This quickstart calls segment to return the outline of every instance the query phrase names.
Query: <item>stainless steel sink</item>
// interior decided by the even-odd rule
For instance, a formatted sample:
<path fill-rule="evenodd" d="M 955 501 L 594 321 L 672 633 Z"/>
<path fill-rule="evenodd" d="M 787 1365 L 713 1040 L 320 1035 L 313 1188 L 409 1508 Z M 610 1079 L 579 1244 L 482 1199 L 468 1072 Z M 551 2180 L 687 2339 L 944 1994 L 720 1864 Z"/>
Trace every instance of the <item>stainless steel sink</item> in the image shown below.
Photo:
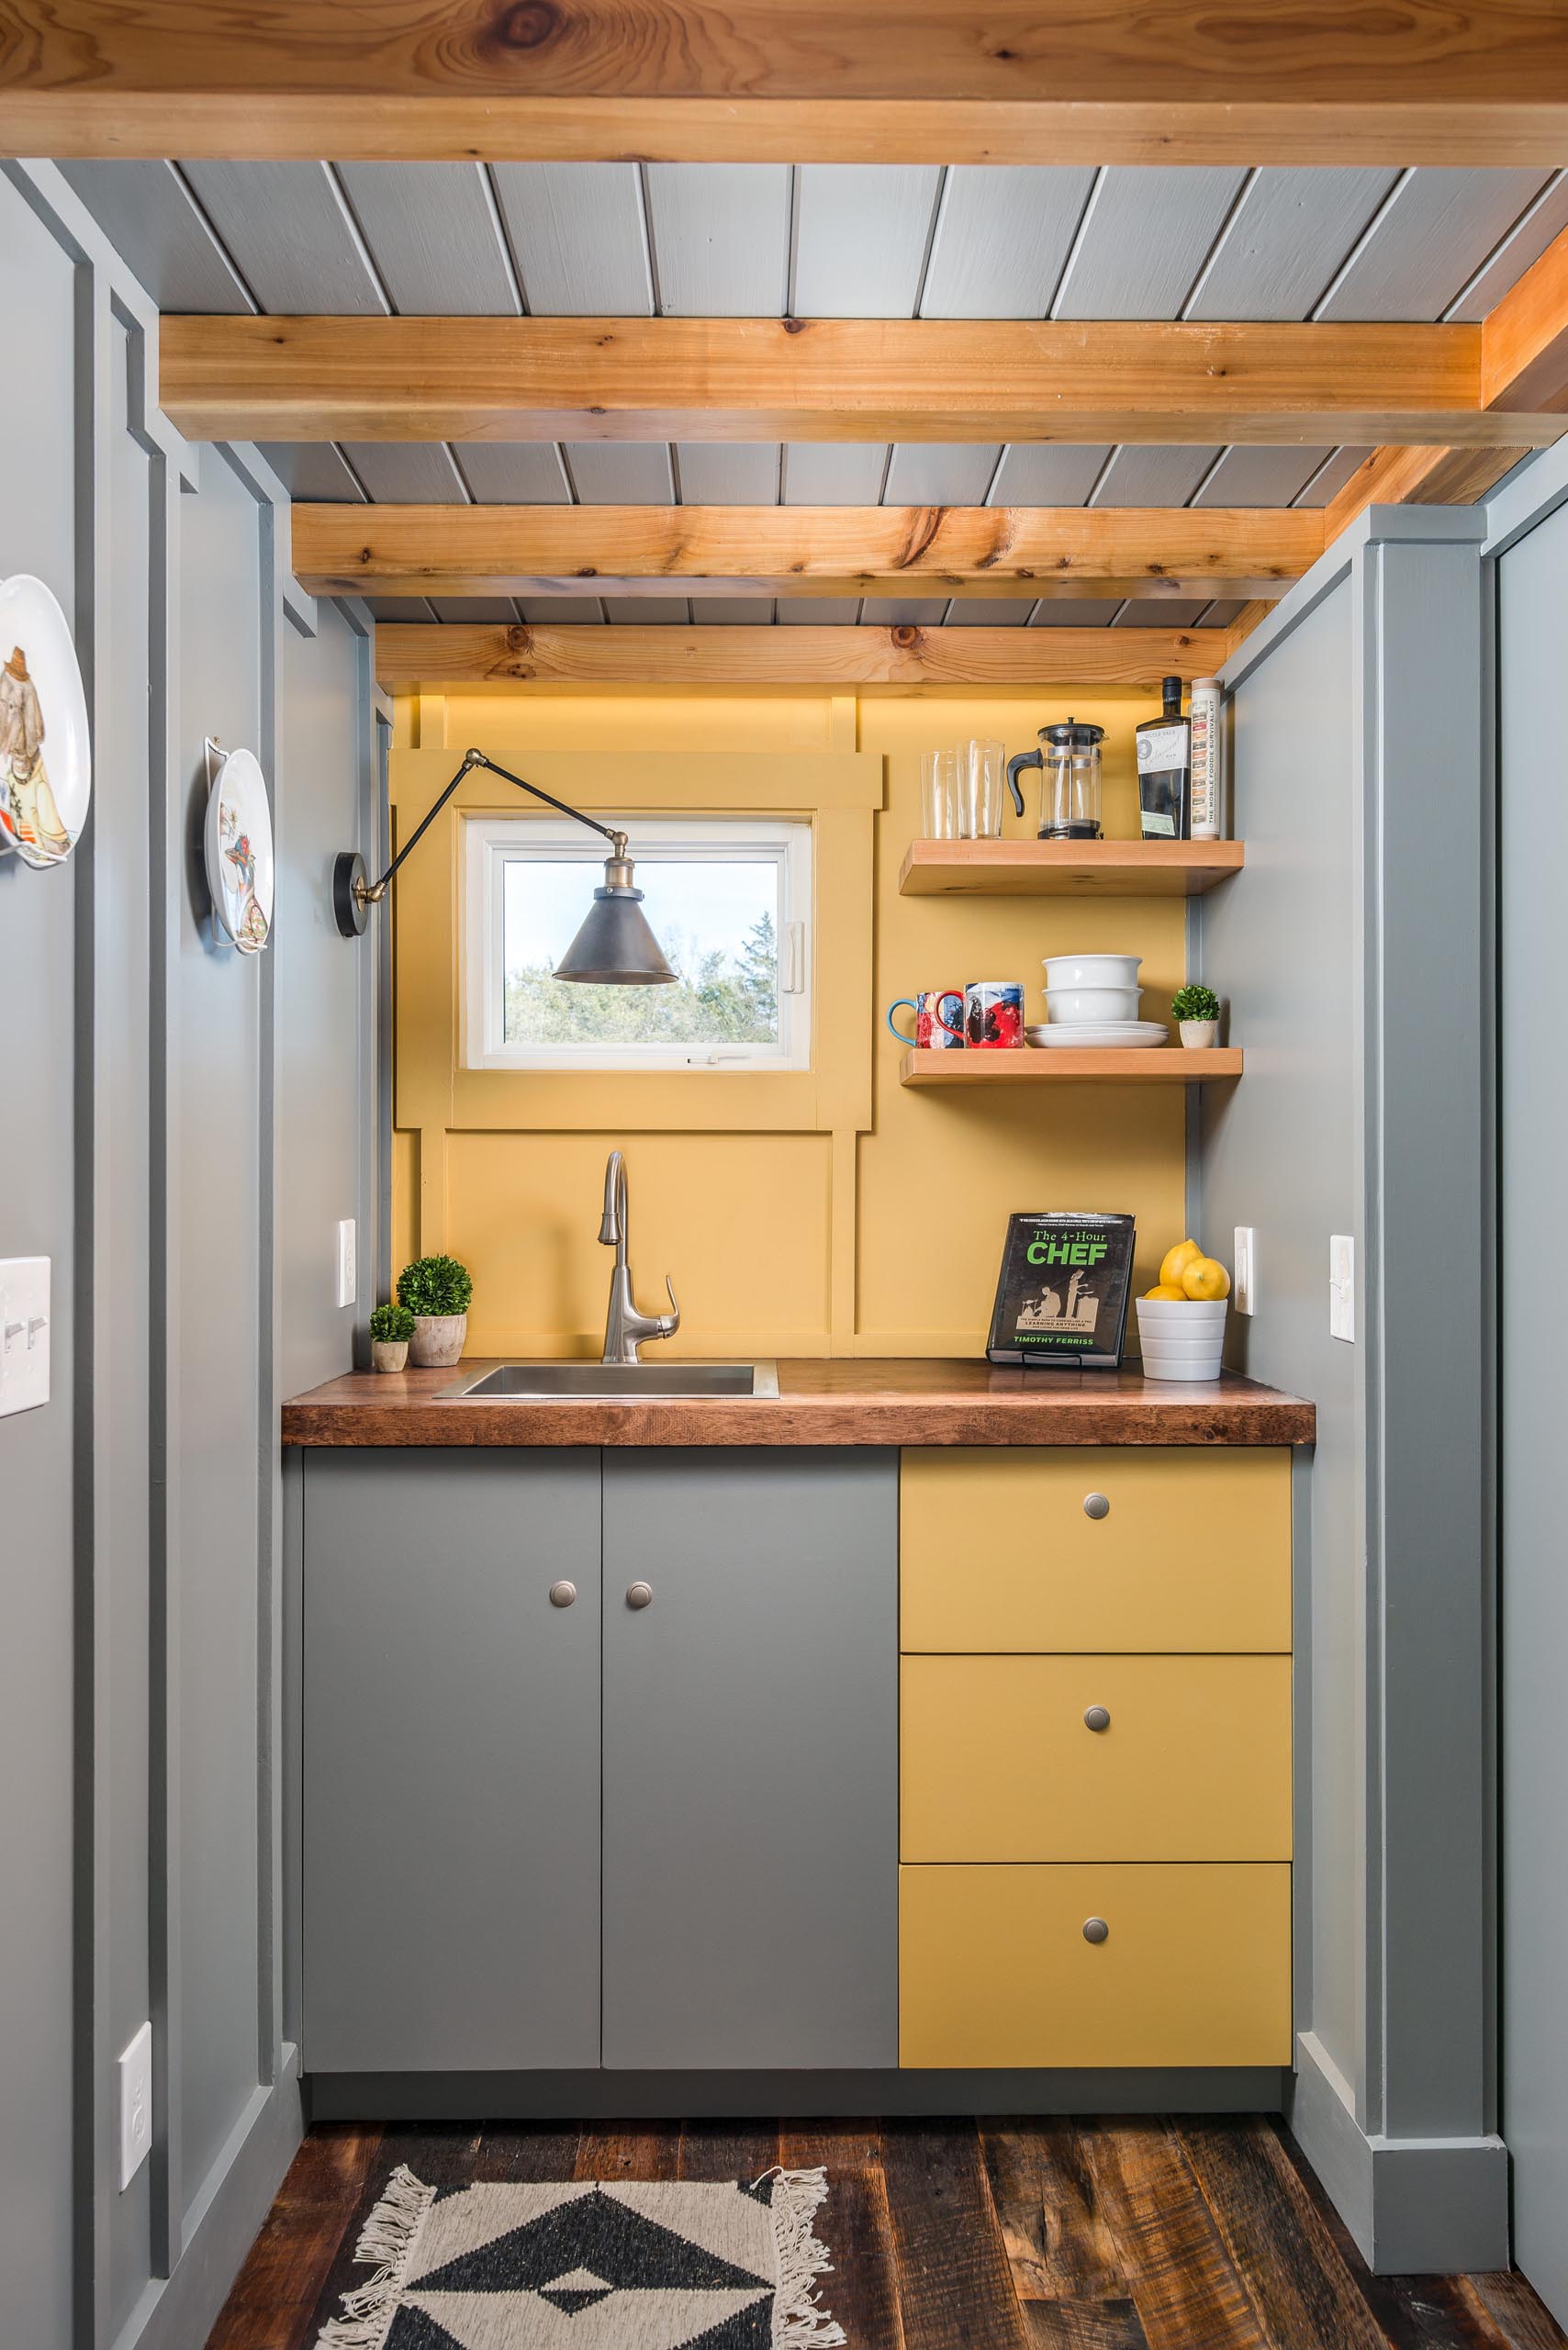
<path fill-rule="evenodd" d="M 778 1398 L 777 1365 L 774 1361 L 707 1363 L 674 1361 L 624 1364 L 554 1360 L 542 1362 L 508 1362 L 482 1371 L 439 1392 L 442 1399 L 532 1402 L 576 1398 L 622 1401 L 651 1397 L 695 1399 L 739 1397 Z"/>

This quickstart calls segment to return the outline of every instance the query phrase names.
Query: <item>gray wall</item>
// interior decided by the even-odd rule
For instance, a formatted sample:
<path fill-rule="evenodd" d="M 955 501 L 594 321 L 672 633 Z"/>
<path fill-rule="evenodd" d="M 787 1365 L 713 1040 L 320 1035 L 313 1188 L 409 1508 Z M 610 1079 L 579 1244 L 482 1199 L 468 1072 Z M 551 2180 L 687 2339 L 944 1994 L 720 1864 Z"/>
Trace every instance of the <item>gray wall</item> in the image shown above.
<path fill-rule="evenodd" d="M 141 292 L 50 166 L 0 166 L 0 307 L 28 326 L 28 364 L 0 376 L 0 574 L 34 571 L 57 593 L 76 632 L 95 730 L 95 813 L 71 868 L 38 874 L 0 859 L 0 995 L 8 1006 L 5 1113 L 0 1118 L 0 1252 L 53 1259 L 54 1376 L 48 1407 L 0 1422 L 0 1531 L 7 1617 L 0 1652 L 0 2340 L 42 2350 L 198 2344 L 298 2133 L 296 2065 L 283 2015 L 280 1490 L 275 1411 L 284 1393 L 349 1365 L 376 1260 L 375 965 L 331 929 L 325 886 L 333 851 L 369 841 L 375 746 L 368 642 L 360 615 L 302 600 L 287 576 L 288 500 L 253 451 L 189 450 L 155 412 L 156 319 Z M 279 889 L 272 949 L 245 959 L 214 937 L 199 856 L 207 733 L 255 749 L 273 784 Z M 114 2058 L 149 2015 L 157 2038 L 154 2154 L 123 2197 L 115 2178 Z M 334 1306 L 333 1227 L 361 1219 L 362 1311 Z"/>
<path fill-rule="evenodd" d="M 1380 2269 L 1489 2266 L 1507 2257 L 1506 2165 L 1495 2121 L 1490 1650 L 1493 1564 L 1485 1460 L 1492 1349 L 1484 1286 L 1489 1172 L 1484 1023 L 1490 948 L 1484 750 L 1484 516 L 1473 509 L 1373 509 L 1300 585 L 1230 665 L 1237 830 L 1248 839 L 1248 871 L 1194 912 L 1193 960 L 1228 1004 L 1232 1036 L 1249 1054 L 1243 1083 L 1204 1092 L 1190 1171 L 1194 1219 L 1222 1252 L 1238 1224 L 1258 1233 L 1258 1309 L 1231 1324 L 1238 1366 L 1316 1400 L 1319 1442 L 1299 1482 L 1297 2067 L 1292 2124 L 1364 2251 Z M 1356 1240 L 1358 1302 L 1354 1345 L 1328 1337 L 1328 1240 L 1338 1232 Z"/>
<path fill-rule="evenodd" d="M 1568 1598 L 1559 1457 L 1563 1376 L 1551 1281 L 1544 1275 L 1561 1232 L 1562 1170 L 1568 1160 L 1568 1110 L 1559 1035 L 1563 875 L 1568 867 L 1568 797 L 1562 718 L 1563 649 L 1568 641 L 1568 507 L 1560 506 L 1499 558 L 1497 611 L 1501 1013 L 1501 1520 L 1503 2009 L 1503 2121 L 1513 2162 L 1516 2259 L 1562 2322 L 1568 2323 L 1568 2017 L 1563 1999 L 1564 1953 L 1568 1951 L 1568 1846 L 1562 1803 L 1568 1785 L 1568 1718 L 1562 1707 L 1562 1660 L 1568 1651 Z"/>

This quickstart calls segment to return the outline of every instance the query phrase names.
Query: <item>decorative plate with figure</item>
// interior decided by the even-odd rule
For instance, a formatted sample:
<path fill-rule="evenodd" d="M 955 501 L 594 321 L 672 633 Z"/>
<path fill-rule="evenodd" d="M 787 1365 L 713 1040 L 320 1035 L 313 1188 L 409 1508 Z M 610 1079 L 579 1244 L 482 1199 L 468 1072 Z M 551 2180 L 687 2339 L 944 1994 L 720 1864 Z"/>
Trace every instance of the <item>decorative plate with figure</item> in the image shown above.
<path fill-rule="evenodd" d="M 28 575 L 17 575 L 0 583 L 0 853 L 15 852 L 28 865 L 39 868 L 66 862 L 85 823 L 91 795 L 91 749 L 84 692 L 72 635 L 60 604 L 45 583 Z"/>
<path fill-rule="evenodd" d="M 273 914 L 274 877 L 270 805 L 263 774 L 252 753 L 241 748 L 224 757 L 210 789 L 205 832 L 206 867 L 217 923 L 241 953 L 257 953 L 267 946 Z"/>

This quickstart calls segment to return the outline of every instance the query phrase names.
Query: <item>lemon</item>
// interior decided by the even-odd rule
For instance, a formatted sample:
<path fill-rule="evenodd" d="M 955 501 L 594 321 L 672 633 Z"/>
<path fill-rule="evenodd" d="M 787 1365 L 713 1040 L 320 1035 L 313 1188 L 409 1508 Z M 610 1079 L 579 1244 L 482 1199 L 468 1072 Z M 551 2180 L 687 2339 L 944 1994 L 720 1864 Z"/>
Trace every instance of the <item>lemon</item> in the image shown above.
<path fill-rule="evenodd" d="M 1161 1286 L 1180 1286 L 1186 1265 L 1202 1259 L 1203 1252 L 1198 1243 L 1189 1237 L 1166 1252 L 1159 1270 L 1159 1282 Z"/>
<path fill-rule="evenodd" d="M 1166 1281 L 1162 1281 L 1144 1293 L 1145 1299 L 1170 1302 L 1189 1302 L 1186 1292 L 1179 1285 Z"/>
<path fill-rule="evenodd" d="M 1231 1286 L 1229 1275 L 1218 1260 L 1201 1256 L 1185 1266 L 1181 1277 L 1182 1288 L 1186 1296 L 1195 1302 L 1211 1302 L 1222 1300 L 1227 1296 Z"/>

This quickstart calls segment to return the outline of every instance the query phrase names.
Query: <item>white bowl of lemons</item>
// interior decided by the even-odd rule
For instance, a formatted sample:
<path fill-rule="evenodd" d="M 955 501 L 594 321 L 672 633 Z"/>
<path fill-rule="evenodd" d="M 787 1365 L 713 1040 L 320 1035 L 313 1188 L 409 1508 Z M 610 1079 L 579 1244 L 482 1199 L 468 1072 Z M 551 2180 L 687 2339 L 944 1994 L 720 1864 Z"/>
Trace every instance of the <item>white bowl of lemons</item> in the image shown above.
<path fill-rule="evenodd" d="M 1222 1263 L 1204 1255 L 1200 1244 L 1189 1237 L 1169 1251 L 1161 1262 L 1159 1282 L 1136 1301 L 1145 1378 L 1170 1381 L 1215 1381 L 1220 1377 L 1230 1279 Z"/>

